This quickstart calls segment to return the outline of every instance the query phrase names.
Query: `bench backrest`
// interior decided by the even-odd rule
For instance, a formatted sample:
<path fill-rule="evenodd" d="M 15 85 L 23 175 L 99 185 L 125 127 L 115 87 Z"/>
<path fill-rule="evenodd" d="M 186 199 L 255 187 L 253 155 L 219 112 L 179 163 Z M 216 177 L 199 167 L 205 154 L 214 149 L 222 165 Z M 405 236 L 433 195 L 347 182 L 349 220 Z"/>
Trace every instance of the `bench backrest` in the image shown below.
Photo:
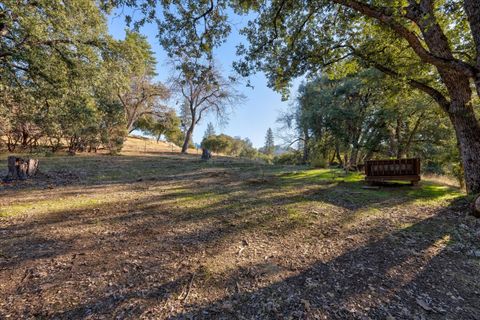
<path fill-rule="evenodd" d="M 411 159 L 382 160 L 371 160 L 366 162 L 365 167 L 365 172 L 366 176 L 370 177 L 381 176 L 392 176 L 415 175 L 420 175 L 420 159 L 416 158 Z"/>

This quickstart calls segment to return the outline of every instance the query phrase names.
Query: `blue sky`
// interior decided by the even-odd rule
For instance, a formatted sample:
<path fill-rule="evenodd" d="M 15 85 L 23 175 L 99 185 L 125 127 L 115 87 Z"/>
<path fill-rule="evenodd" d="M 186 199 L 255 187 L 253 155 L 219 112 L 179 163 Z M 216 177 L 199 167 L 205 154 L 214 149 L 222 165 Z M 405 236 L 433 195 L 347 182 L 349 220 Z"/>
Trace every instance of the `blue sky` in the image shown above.
<path fill-rule="evenodd" d="M 276 121 L 280 111 L 287 109 L 290 102 L 281 100 L 281 95 L 267 87 L 267 81 L 264 75 L 260 73 L 253 76 L 249 79 L 254 88 L 250 88 L 243 85 L 238 88 L 247 98 L 243 105 L 237 106 L 230 116 L 230 120 L 227 125 L 220 127 L 217 123 L 214 117 L 205 118 L 195 130 L 193 139 L 195 143 L 200 143 L 209 120 L 214 124 L 217 133 L 224 133 L 233 136 L 248 137 L 256 148 L 263 146 L 267 129 L 271 127 L 274 131 L 277 126 Z M 226 43 L 215 51 L 216 60 L 220 62 L 223 71 L 226 75 L 232 72 L 232 62 L 237 59 L 236 53 L 236 45 L 243 40 L 239 34 L 239 30 L 246 22 L 245 18 L 239 17 L 234 17 L 238 20 L 234 22 L 232 32 Z M 156 55 L 158 63 L 157 68 L 158 80 L 165 82 L 168 77 L 168 68 L 166 65 L 167 57 L 157 38 L 157 30 L 156 25 L 150 24 L 142 27 L 141 33 L 145 35 L 150 43 Z M 108 23 L 110 32 L 116 39 L 124 39 L 126 25 L 123 16 L 110 16 Z M 297 81 L 292 90 L 292 97 L 296 89 Z M 278 137 L 276 143 L 278 144 L 282 142 Z"/>

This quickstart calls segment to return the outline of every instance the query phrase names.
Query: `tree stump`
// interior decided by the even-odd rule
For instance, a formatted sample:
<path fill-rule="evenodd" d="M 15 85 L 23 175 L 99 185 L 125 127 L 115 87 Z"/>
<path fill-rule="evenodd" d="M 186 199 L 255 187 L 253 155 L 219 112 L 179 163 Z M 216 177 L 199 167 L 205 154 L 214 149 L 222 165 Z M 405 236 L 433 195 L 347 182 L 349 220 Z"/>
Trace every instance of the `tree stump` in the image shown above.
<path fill-rule="evenodd" d="M 475 199 L 472 204 L 472 213 L 474 217 L 480 218 L 480 193 Z"/>
<path fill-rule="evenodd" d="M 202 154 L 201 159 L 207 161 L 205 160 L 209 160 L 211 157 L 211 152 L 207 149 L 202 149 Z"/>
<path fill-rule="evenodd" d="M 8 173 L 4 180 L 5 181 L 21 180 L 25 180 L 33 176 L 37 173 L 39 160 L 35 159 L 27 159 L 19 158 L 15 156 L 9 156 L 7 162 L 8 160 Z"/>

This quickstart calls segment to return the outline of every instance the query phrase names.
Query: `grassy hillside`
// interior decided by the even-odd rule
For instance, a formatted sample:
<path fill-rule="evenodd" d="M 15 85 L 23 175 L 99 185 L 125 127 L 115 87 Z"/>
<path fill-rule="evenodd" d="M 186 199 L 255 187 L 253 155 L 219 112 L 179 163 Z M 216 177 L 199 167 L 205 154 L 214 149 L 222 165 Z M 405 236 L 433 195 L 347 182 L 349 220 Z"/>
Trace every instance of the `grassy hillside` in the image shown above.
<path fill-rule="evenodd" d="M 169 142 L 165 142 L 161 141 L 157 142 L 153 139 L 136 136 L 130 136 L 125 140 L 124 146 L 122 150 L 122 154 L 128 155 L 143 154 L 148 153 L 152 154 L 159 153 L 177 153 L 181 151 L 181 147 Z M 197 154 L 197 149 L 189 149 L 187 153 Z"/>

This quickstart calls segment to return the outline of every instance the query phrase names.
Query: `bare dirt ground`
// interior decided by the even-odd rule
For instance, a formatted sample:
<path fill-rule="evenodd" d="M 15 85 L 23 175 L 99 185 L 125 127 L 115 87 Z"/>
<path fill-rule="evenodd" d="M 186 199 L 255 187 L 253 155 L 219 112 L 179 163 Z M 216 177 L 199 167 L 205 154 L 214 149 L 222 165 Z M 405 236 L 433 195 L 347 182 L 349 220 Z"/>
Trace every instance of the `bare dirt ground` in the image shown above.
<path fill-rule="evenodd" d="M 362 177 L 354 174 L 346 176 L 335 170 L 307 170 L 300 168 L 270 166 L 224 158 L 207 163 L 199 161 L 197 156 L 152 152 L 148 155 L 98 156 L 54 157 L 41 159 L 42 171 L 51 180 L 39 179 L 14 186 L 0 186 L 0 319 L 480 319 L 480 220 L 467 216 L 467 202 L 461 192 L 451 187 L 427 182 L 415 188 L 405 186 L 385 187 L 375 190 L 362 189 Z"/>

